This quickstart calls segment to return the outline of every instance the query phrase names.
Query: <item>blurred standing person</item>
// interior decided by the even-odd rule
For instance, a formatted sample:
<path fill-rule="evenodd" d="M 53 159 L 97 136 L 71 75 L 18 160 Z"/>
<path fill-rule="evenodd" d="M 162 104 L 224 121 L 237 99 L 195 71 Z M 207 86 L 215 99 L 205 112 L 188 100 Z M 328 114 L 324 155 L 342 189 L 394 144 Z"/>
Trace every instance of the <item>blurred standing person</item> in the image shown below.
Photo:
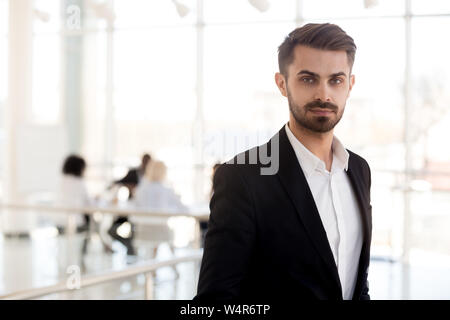
<path fill-rule="evenodd" d="M 136 168 L 131 168 L 126 175 L 122 178 L 113 182 L 113 185 L 123 185 L 128 189 L 129 193 L 129 199 L 133 198 L 135 190 L 145 173 L 146 169 L 148 165 L 151 161 L 151 156 L 146 153 L 142 157 L 140 166 Z M 131 244 L 133 236 L 133 226 L 130 225 L 131 229 L 131 233 L 128 234 L 128 238 L 123 236 L 118 233 L 118 229 L 125 223 L 129 223 L 128 217 L 124 216 L 118 216 L 114 221 L 112 225 L 108 231 L 108 233 L 113 239 L 117 240 L 123 244 L 127 247 L 128 254 L 133 255 L 135 254 L 134 250 Z"/>
<path fill-rule="evenodd" d="M 114 181 L 114 184 L 120 184 L 125 186 L 129 189 L 130 193 L 130 198 L 132 198 L 134 194 L 135 189 L 145 174 L 147 166 L 151 161 L 151 157 L 149 154 L 145 153 L 142 157 L 141 159 L 141 163 L 139 167 L 129 169 L 128 173 L 122 178 L 120 180 Z"/>

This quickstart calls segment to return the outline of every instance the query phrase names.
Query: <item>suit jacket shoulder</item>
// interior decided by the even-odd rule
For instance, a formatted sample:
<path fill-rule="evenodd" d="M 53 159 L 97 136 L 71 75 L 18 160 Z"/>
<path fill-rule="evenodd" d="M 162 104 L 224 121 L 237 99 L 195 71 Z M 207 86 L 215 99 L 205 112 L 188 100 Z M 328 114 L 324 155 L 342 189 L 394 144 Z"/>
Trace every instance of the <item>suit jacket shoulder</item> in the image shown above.
<path fill-rule="evenodd" d="M 358 172 L 363 179 L 366 184 L 366 188 L 367 186 L 370 191 L 371 183 L 371 172 L 370 167 L 368 163 L 364 158 L 357 154 L 347 149 L 349 153 L 350 157 L 349 158 L 349 167 Z"/>

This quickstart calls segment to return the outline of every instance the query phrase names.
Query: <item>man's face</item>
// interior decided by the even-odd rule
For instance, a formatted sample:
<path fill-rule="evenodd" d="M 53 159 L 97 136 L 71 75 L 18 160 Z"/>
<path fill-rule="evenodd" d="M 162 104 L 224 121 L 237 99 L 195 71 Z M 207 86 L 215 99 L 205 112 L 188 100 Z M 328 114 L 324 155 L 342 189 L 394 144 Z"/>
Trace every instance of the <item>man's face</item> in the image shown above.
<path fill-rule="evenodd" d="M 287 79 L 279 73 L 276 74 L 276 82 L 282 94 L 288 98 L 290 110 L 292 116 L 298 125 L 313 132 L 320 133 L 328 132 L 332 130 L 342 117 L 345 107 L 347 99 L 354 83 L 354 76 L 350 74 L 351 70 L 347 59 L 347 55 L 345 51 L 332 51 L 315 49 L 299 45 L 294 50 L 294 59 L 287 69 L 288 76 Z"/>

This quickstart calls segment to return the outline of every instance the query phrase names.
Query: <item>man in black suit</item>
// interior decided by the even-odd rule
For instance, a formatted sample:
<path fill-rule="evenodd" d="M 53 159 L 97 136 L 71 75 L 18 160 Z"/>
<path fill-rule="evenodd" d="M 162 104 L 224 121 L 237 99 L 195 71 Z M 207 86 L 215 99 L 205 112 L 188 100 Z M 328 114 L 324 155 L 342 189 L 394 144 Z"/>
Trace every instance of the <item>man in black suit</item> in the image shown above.
<path fill-rule="evenodd" d="M 215 191 L 210 203 L 211 212 L 198 284 L 197 301 L 214 301 L 238 299 L 291 299 L 370 300 L 367 278 L 369 263 L 372 224 L 370 197 L 371 173 L 366 160 L 346 149 L 333 133 L 333 129 L 342 117 L 346 103 L 355 80 L 351 72 L 356 50 L 353 39 L 337 26 L 332 24 L 308 24 L 292 31 L 280 46 L 278 56 L 280 72 L 275 75 L 276 83 L 282 95 L 287 97 L 290 111 L 289 121 L 268 143 L 240 154 L 218 168 L 213 182 Z"/>

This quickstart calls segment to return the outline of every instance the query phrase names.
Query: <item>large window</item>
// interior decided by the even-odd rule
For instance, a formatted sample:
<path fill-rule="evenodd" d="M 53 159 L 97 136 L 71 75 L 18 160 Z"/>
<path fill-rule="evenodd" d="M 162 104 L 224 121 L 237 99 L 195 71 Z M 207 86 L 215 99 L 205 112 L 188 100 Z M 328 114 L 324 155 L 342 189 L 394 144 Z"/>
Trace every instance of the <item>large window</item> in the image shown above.
<path fill-rule="evenodd" d="M 7 96 L 8 86 L 8 73 L 9 71 L 8 64 L 8 1 L 7 0 L 0 0 L 0 71 L 1 69 L 0 76 L 0 176 L 3 181 L 4 168 L 4 164 L 3 160 L 4 154 L 3 150 L 5 145 L 4 118 L 4 114 Z M 0 195 L 2 195 L 1 188 L 0 190 Z"/>
<path fill-rule="evenodd" d="M 149 1 L 141 0 L 114 0 L 114 11 L 116 15 L 114 24 L 117 29 L 139 29 L 153 27 L 169 26 L 171 27 L 175 26 L 192 25 L 196 22 L 196 10 L 197 0 L 188 0 L 178 1 L 179 7 L 175 6 L 174 1 L 158 0 Z"/>
<path fill-rule="evenodd" d="M 213 163 L 226 161 L 241 151 L 266 142 L 289 119 L 288 103 L 275 86 L 274 75 L 278 70 L 276 50 L 286 35 L 296 27 L 311 22 L 335 22 L 353 37 L 358 47 L 353 71 L 356 82 L 346 106 L 345 114 L 335 132 L 347 147 L 367 159 L 372 169 L 373 232 L 371 253 L 373 260 L 399 261 L 402 256 L 417 266 L 417 261 L 435 266 L 450 258 L 450 237 L 447 229 L 450 224 L 450 151 L 447 141 L 450 136 L 450 46 L 447 34 L 450 29 L 450 0 L 345 0 L 85 0 L 0 0 L 0 175 L 4 190 L 17 189 L 20 201 L 30 195 L 35 199 L 56 186 L 63 158 L 70 152 L 80 153 L 87 161 L 88 191 L 93 195 L 101 194 L 114 179 L 121 178 L 129 167 L 137 166 L 144 151 L 167 163 L 168 181 L 186 204 L 208 205 L 210 194 Z M 394 288 L 391 277 L 404 265 L 385 264 L 386 288 Z M 435 286 L 416 288 L 408 285 L 408 271 L 401 274 L 404 292 L 435 290 Z M 9 84 L 9 75 L 19 81 Z"/>
<path fill-rule="evenodd" d="M 33 46 L 32 94 L 31 112 L 29 114 L 31 122 L 42 124 L 55 124 L 60 120 L 61 114 L 61 94 L 63 90 L 61 69 L 63 57 L 61 44 L 61 13 L 63 1 L 47 0 L 34 0 L 33 33 Z M 45 74 L 45 81 L 41 80 Z"/>
<path fill-rule="evenodd" d="M 411 0 L 411 9 L 413 14 L 420 15 L 425 14 L 423 15 L 432 14 L 430 15 L 437 14 L 450 14 L 450 2 L 445 0 L 430 0 L 426 1 L 418 0 Z"/>
<path fill-rule="evenodd" d="M 296 16 L 297 5 L 295 0 L 271 1 L 260 1 L 261 3 L 259 9 L 249 5 L 249 1 L 233 0 L 224 1 L 218 0 L 205 0 L 202 1 L 204 9 L 204 20 L 206 24 L 254 23 L 263 22 L 268 23 L 280 21 L 293 21 Z"/>
<path fill-rule="evenodd" d="M 137 164 L 142 153 L 147 152 L 167 162 L 170 181 L 186 203 L 208 202 L 211 167 L 215 161 L 224 161 L 244 149 L 263 143 L 288 120 L 288 105 L 275 86 L 274 74 L 277 70 L 277 47 L 294 27 L 309 22 L 335 22 L 354 38 L 358 48 L 354 68 L 356 83 L 346 107 L 345 116 L 335 132 L 348 147 L 369 160 L 373 175 L 372 191 L 374 230 L 373 254 L 398 257 L 405 248 L 403 234 L 409 234 L 411 248 L 448 253 L 450 242 L 444 229 L 449 218 L 447 211 L 450 201 L 450 150 L 445 148 L 450 126 L 450 65 L 448 61 L 450 46 L 445 35 L 450 26 L 450 6 L 447 0 L 381 0 L 377 1 L 291 0 L 276 1 L 216 0 L 113 0 L 95 1 L 73 0 L 34 0 L 32 118 L 34 122 L 51 124 L 61 121 L 66 125 L 71 149 L 81 151 L 90 163 L 88 177 L 101 182 L 116 178 L 129 166 Z M 7 18 L 7 0 L 0 0 L 0 107 L 4 102 L 7 91 Z M 71 30 L 67 24 L 67 8 L 74 3 L 81 9 L 80 29 Z"/>
<path fill-rule="evenodd" d="M 192 177 L 189 173 L 194 167 L 193 137 L 196 112 L 195 69 L 196 65 L 195 52 L 195 30 L 191 27 L 157 27 L 143 30 L 117 30 L 114 35 L 114 124 L 115 145 L 114 154 L 115 160 L 124 162 L 132 155 L 139 156 L 145 152 L 150 152 L 153 156 L 165 161 L 169 168 L 169 178 L 178 192 L 182 193 L 184 201 L 193 201 L 192 186 Z"/>
<path fill-rule="evenodd" d="M 450 43 L 444 40 L 442 30 L 450 30 L 450 16 L 445 17 L 420 17 L 412 19 L 412 33 L 411 62 L 413 67 L 411 71 L 411 88 L 412 86 L 410 125 L 411 135 L 413 192 L 411 196 L 411 240 L 411 246 L 422 250 L 431 251 L 443 254 L 448 254 L 450 246 L 450 238 L 445 226 L 450 224 L 450 150 L 446 147 L 450 133 L 450 64 L 448 60 L 450 53 Z M 443 11 L 444 2 L 440 2 Z M 446 1 L 448 13 L 450 7 Z"/>
<path fill-rule="evenodd" d="M 97 71 L 97 79 L 103 73 L 112 77 L 111 83 L 97 86 L 97 113 L 100 120 L 110 119 L 110 127 L 93 120 L 86 120 L 83 144 L 91 154 L 104 154 L 108 148 L 98 148 L 99 143 L 111 145 L 109 156 L 98 157 L 116 166 L 136 163 L 143 152 L 147 151 L 168 162 L 170 180 L 186 202 L 207 201 L 210 187 L 210 168 L 214 162 L 227 160 L 236 153 L 265 141 L 279 129 L 288 118 L 287 100 L 280 96 L 274 82 L 274 74 L 277 70 L 277 48 L 287 33 L 297 25 L 309 22 L 335 22 L 354 38 L 358 47 L 354 69 L 356 84 L 347 103 L 345 116 L 335 132 L 348 147 L 364 156 L 370 163 L 373 175 L 372 191 L 374 230 L 373 254 L 398 258 L 404 249 L 404 233 L 409 231 L 412 247 L 434 250 L 432 246 L 423 244 L 439 240 L 443 251 L 450 246 L 445 239 L 445 232 L 424 233 L 428 224 L 442 224 L 449 199 L 448 177 L 450 156 L 442 146 L 448 134 L 448 87 L 450 71 L 446 62 L 450 50 L 443 36 L 448 28 L 449 1 L 414 1 L 393 0 L 379 0 L 376 5 L 360 0 L 341 2 L 329 0 L 304 0 L 268 1 L 268 8 L 254 8 L 249 1 L 237 0 L 229 1 L 205 0 L 177 2 L 186 6 L 180 12 L 171 1 L 115 0 L 113 4 L 115 18 L 111 28 L 97 28 L 97 63 L 93 65 Z M 194 192 L 193 186 L 199 186 L 201 192 Z M 85 39 L 95 37 L 89 31 Z M 428 206 L 429 201 L 435 203 L 434 207 Z"/>
<path fill-rule="evenodd" d="M 280 40 L 294 27 L 294 23 L 273 23 L 271 24 L 255 24 L 243 25 L 211 26 L 205 27 L 204 72 L 204 115 L 206 140 L 208 144 L 205 153 L 206 158 L 211 162 L 228 159 L 247 148 L 266 142 L 272 135 L 282 127 L 288 116 L 288 110 L 285 105 L 285 101 L 275 85 L 274 74 L 277 70 L 277 60 L 276 53 Z M 250 141 L 245 144 L 245 137 Z M 241 140 L 234 143 L 234 139 Z"/>
<path fill-rule="evenodd" d="M 8 50 L 8 40 L 7 36 L 8 32 L 8 1 L 4 0 L 0 0 L 0 70 L 2 70 L 0 73 L 0 110 L 3 110 L 3 105 L 5 101 L 7 94 L 7 88 L 8 66 L 7 62 Z"/>
<path fill-rule="evenodd" d="M 308 0 L 304 1 L 300 1 L 302 10 L 303 17 L 310 19 L 326 19 L 347 18 L 352 17 L 356 18 L 365 17 L 381 17 L 397 15 L 403 15 L 405 12 L 405 0 L 384 0 L 370 1 L 348 0 L 343 3 L 338 1 L 328 0 L 317 0 L 319 1 Z M 367 6 L 366 3 L 370 4 L 372 2 L 372 6 Z"/>

